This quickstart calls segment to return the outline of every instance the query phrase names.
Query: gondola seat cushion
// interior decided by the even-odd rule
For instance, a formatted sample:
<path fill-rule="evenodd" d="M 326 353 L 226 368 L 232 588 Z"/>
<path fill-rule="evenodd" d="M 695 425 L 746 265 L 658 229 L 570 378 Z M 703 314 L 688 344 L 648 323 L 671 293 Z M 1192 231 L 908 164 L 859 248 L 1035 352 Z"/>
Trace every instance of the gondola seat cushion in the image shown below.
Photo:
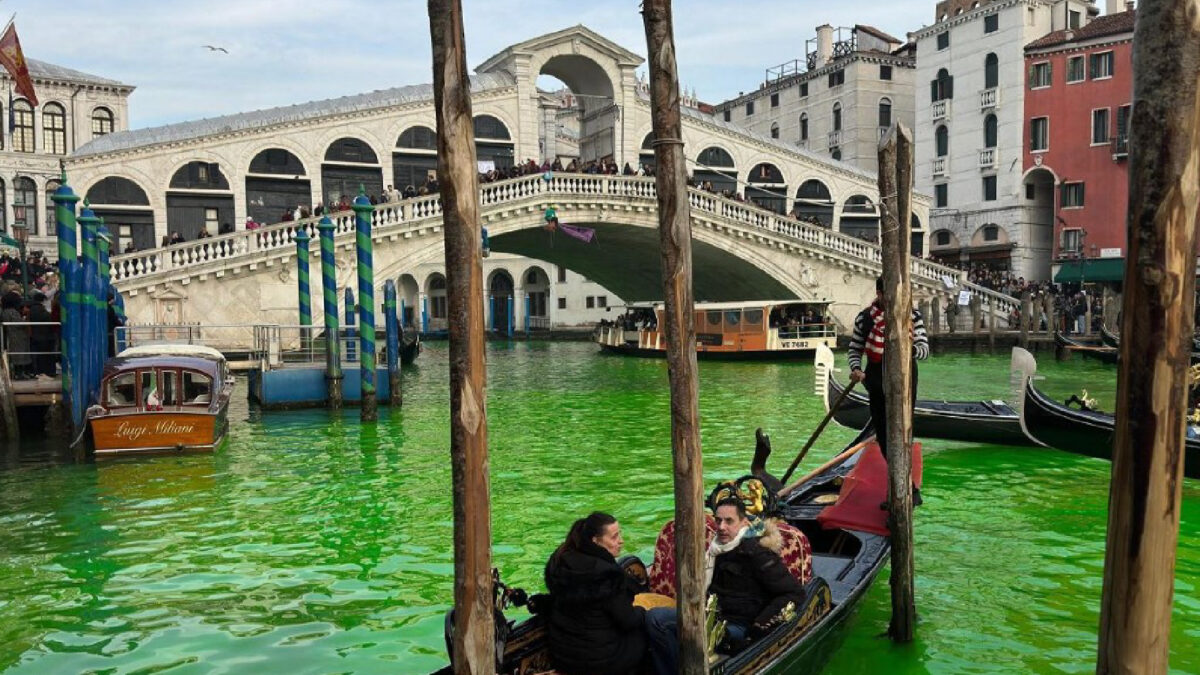
<path fill-rule="evenodd" d="M 675 521 L 671 520 L 664 525 L 656 542 L 653 562 L 649 569 L 649 586 L 651 592 L 676 598 L 675 577 Z M 705 514 L 705 546 L 712 542 L 716 532 L 716 524 L 713 516 Z"/>
<path fill-rule="evenodd" d="M 807 584 L 813 577 L 811 545 L 806 536 L 801 530 L 783 521 L 775 521 L 775 526 L 778 531 L 780 539 L 778 553 L 792 576 L 803 584 Z M 672 519 L 662 529 L 656 543 L 653 563 L 649 569 L 650 592 L 676 598 L 674 545 L 675 535 L 675 524 Z M 705 544 L 707 548 L 715 536 L 715 520 L 706 513 L 705 528 Z"/>

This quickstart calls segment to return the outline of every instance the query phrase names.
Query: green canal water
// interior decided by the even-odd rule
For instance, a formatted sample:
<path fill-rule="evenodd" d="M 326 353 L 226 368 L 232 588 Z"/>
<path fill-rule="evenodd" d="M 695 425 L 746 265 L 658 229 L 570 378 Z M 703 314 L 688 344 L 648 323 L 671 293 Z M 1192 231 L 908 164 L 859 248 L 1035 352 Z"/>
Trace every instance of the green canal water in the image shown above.
<path fill-rule="evenodd" d="M 404 409 L 382 410 L 379 425 L 359 426 L 355 410 L 333 417 L 323 411 L 260 414 L 244 405 L 244 386 L 236 393 L 231 441 L 215 454 L 72 465 L 54 462 L 42 448 L 26 447 L 0 469 L 0 669 L 7 673 L 422 673 L 445 663 L 442 626 L 452 588 L 446 345 L 434 342 L 406 375 Z M 917 513 L 918 640 L 898 647 L 883 638 L 889 610 L 886 572 L 866 596 L 825 673 L 1092 673 L 1100 597 L 1109 464 L 1045 449 L 991 447 L 932 440 L 925 442 L 925 506 Z M 649 556 L 658 527 L 672 512 L 666 371 L 663 362 L 599 356 L 588 344 L 522 344 L 489 346 L 489 411 L 495 561 L 508 583 L 540 590 L 543 563 L 574 518 L 593 509 L 609 510 L 621 519 L 628 550 Z M 805 440 L 822 413 L 809 364 L 702 364 L 701 403 L 706 476 L 711 480 L 744 474 L 758 425 L 772 434 L 778 471 Z M 1200 483 L 1185 481 L 1171 645 L 1172 673 L 1200 673 Z M 922 364 L 921 396 L 960 399 L 1005 397 L 1008 358 L 951 355 Z M 1044 356 L 1045 389 L 1060 398 L 1086 387 L 1110 411 L 1115 385 L 1112 367 L 1084 362 L 1057 364 Z M 806 463 L 813 467 L 851 437 L 849 429 L 832 428 Z"/>

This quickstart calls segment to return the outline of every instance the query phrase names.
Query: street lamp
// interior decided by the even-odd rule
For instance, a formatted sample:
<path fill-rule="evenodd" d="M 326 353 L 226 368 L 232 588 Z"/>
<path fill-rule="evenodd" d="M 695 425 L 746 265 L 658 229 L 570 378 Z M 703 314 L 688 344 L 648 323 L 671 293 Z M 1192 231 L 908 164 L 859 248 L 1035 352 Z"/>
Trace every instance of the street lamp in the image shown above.
<path fill-rule="evenodd" d="M 29 286 L 28 263 L 26 253 L 26 247 L 28 236 L 28 226 L 24 223 L 13 223 L 12 228 L 13 238 L 17 241 L 22 274 L 22 291 L 23 299 L 29 299 Z"/>

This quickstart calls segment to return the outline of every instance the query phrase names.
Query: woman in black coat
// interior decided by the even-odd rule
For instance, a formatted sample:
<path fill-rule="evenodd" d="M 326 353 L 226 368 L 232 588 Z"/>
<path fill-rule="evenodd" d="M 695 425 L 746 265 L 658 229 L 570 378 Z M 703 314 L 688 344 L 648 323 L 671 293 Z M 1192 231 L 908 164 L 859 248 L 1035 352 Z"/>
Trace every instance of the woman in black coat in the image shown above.
<path fill-rule="evenodd" d="M 597 512 L 574 523 L 565 541 L 551 557 L 546 567 L 545 578 L 553 603 L 548 622 L 549 647 L 552 661 L 556 669 L 569 675 L 622 675 L 637 672 L 645 654 L 647 643 L 644 631 L 645 610 L 632 604 L 636 592 L 630 579 L 616 563 L 622 542 L 618 522 L 610 515 Z"/>

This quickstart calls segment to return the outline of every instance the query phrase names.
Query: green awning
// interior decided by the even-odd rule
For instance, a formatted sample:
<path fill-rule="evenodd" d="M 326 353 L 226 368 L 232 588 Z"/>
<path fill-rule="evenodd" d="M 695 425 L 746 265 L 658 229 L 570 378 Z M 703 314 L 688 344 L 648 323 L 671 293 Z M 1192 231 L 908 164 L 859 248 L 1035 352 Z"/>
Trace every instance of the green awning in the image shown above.
<path fill-rule="evenodd" d="M 1125 266 L 1125 258 L 1121 258 L 1109 258 L 1087 259 L 1080 262 L 1075 261 L 1063 263 L 1053 280 L 1056 283 L 1103 282 L 1123 281 Z"/>

